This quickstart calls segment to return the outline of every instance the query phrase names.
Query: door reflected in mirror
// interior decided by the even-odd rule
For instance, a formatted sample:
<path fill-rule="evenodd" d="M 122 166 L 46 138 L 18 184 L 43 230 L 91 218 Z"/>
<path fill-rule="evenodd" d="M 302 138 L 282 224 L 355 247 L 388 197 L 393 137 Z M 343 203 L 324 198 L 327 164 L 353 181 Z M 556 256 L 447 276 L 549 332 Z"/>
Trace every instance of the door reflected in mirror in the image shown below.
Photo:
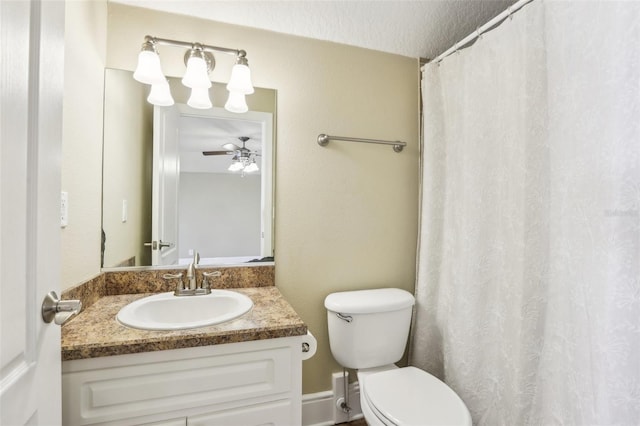
<path fill-rule="evenodd" d="M 102 254 L 103 268 L 185 264 L 191 261 L 194 251 L 200 252 L 201 264 L 220 265 L 273 260 L 273 187 L 275 90 L 256 88 L 256 93 L 246 98 L 251 111 L 243 114 L 230 113 L 221 107 L 225 101 L 224 85 L 214 83 L 213 94 L 215 108 L 205 110 L 194 109 L 185 105 L 189 94 L 178 79 L 169 78 L 169 83 L 176 102 L 173 107 L 154 107 L 146 102 L 148 88 L 133 80 L 131 71 L 107 69 L 105 74 L 104 136 L 103 147 L 103 235 Z"/>

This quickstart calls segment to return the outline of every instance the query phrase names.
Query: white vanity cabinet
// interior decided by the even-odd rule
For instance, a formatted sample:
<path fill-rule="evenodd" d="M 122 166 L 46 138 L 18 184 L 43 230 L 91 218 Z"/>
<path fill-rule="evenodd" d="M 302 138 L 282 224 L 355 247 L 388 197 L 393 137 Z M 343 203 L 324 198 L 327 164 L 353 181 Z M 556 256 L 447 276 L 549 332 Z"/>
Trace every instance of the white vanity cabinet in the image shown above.
<path fill-rule="evenodd" d="M 94 425 L 204 426 L 299 425 L 301 421 L 301 350 L 302 336 L 295 336 L 245 342 L 75 360 L 62 362 L 63 424 L 67 426 Z"/>

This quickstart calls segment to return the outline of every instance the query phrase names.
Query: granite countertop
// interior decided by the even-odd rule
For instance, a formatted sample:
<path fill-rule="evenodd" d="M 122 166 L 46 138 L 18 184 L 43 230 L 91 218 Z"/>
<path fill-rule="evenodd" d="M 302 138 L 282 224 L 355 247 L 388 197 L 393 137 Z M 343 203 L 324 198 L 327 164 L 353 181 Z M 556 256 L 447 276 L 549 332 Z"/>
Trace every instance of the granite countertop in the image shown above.
<path fill-rule="evenodd" d="M 240 288 L 228 289 L 244 294 L 252 299 L 254 306 L 250 312 L 232 321 L 220 324 L 192 329 L 171 331 L 154 331 L 134 329 L 119 324 L 116 320 L 116 315 L 121 308 L 133 301 L 151 294 L 127 294 L 102 297 L 81 313 L 67 322 L 62 328 L 62 361 L 117 355 L 248 341 L 302 335 L 308 331 L 306 326 L 276 287 L 261 287 L 259 288 Z"/>

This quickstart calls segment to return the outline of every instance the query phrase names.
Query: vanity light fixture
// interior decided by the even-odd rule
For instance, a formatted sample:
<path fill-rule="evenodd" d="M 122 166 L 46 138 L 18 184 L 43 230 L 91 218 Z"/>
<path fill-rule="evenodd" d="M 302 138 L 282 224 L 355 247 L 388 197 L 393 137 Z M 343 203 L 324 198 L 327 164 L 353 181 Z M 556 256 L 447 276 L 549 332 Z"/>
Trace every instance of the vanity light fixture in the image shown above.
<path fill-rule="evenodd" d="M 245 94 L 237 92 L 229 92 L 229 96 L 227 101 L 224 107 L 228 111 L 236 113 L 243 113 L 248 111 L 248 106 L 245 99 Z"/>
<path fill-rule="evenodd" d="M 191 89 L 191 95 L 187 103 L 190 106 L 197 109 L 207 109 L 212 108 L 212 103 L 209 97 L 208 88 L 200 87 L 195 87 Z"/>
<path fill-rule="evenodd" d="M 243 113 L 248 111 L 245 95 L 255 93 L 251 80 L 251 75 L 245 51 L 220 47 L 152 37 L 147 35 L 145 39 L 138 57 L 138 61 L 133 79 L 152 86 L 147 102 L 160 106 L 169 106 L 174 104 L 167 81 L 162 71 L 157 45 L 165 45 L 187 49 L 184 58 L 186 69 L 182 82 L 184 86 L 191 88 L 191 95 L 187 103 L 191 108 L 206 109 L 213 107 L 209 95 L 209 89 L 212 85 L 208 75 L 215 68 L 215 59 L 212 52 L 218 52 L 236 55 L 236 62 L 231 71 L 230 79 L 226 87 L 229 92 L 229 97 L 224 108 L 233 113 Z"/>
<path fill-rule="evenodd" d="M 163 83 L 156 84 L 152 84 L 150 92 L 147 98 L 148 102 L 154 105 L 163 106 L 170 106 L 174 104 L 174 101 L 171 95 L 169 85 L 166 78 Z"/>

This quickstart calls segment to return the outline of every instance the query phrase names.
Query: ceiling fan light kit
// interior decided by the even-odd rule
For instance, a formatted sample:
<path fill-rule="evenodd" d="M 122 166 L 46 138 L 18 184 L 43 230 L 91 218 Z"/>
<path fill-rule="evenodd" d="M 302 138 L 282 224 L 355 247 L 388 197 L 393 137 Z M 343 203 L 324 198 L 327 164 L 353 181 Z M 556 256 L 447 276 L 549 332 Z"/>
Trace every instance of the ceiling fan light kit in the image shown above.
<path fill-rule="evenodd" d="M 256 162 L 256 157 L 261 155 L 257 152 L 246 148 L 246 142 L 251 138 L 244 136 L 238 138 L 242 143 L 242 148 L 232 143 L 221 145 L 226 150 L 222 151 L 203 151 L 202 154 L 206 156 L 225 155 L 233 155 L 232 162 L 228 168 L 229 171 L 234 172 L 241 172 L 243 177 L 245 173 L 252 173 L 260 170 Z"/>

